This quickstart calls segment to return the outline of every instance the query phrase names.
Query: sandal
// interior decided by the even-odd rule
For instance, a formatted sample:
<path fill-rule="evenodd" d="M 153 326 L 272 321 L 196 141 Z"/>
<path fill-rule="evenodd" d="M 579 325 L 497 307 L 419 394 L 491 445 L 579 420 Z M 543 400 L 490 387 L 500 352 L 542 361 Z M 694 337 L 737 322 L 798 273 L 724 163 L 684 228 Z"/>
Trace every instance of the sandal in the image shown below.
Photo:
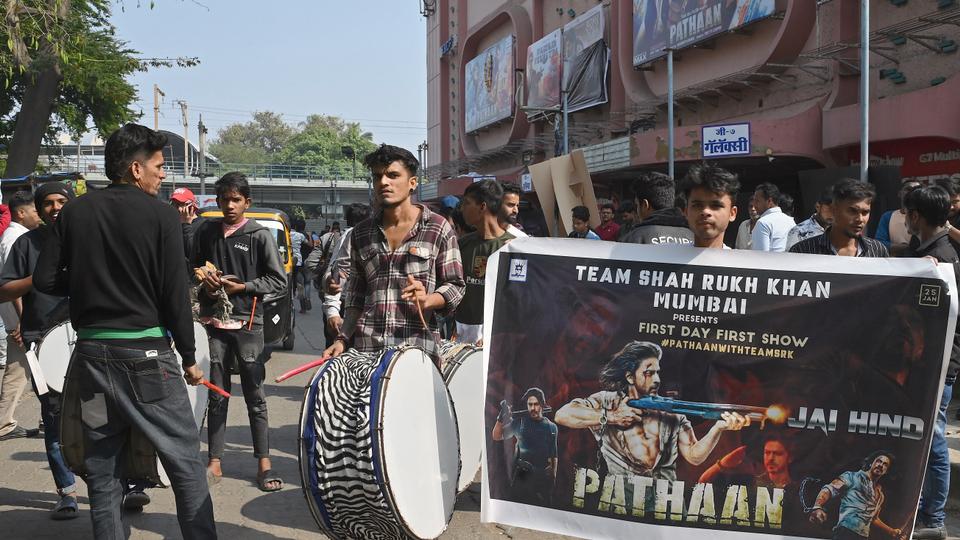
<path fill-rule="evenodd" d="M 273 492 L 281 490 L 283 486 L 283 481 L 280 477 L 272 476 L 272 470 L 268 470 L 257 474 L 257 484 L 259 489 L 264 492 Z M 268 486 L 273 483 L 276 487 L 271 488 Z"/>
<path fill-rule="evenodd" d="M 51 512 L 51 519 L 56 520 L 67 520 L 76 518 L 78 514 L 78 505 L 75 497 L 71 494 L 62 496 Z"/>

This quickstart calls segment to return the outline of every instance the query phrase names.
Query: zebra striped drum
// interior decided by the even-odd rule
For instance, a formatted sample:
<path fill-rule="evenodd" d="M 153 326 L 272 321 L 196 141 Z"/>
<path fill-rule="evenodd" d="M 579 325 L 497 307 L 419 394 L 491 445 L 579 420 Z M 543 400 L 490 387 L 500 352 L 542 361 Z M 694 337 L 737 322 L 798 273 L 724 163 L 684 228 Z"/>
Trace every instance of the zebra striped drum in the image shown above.
<path fill-rule="evenodd" d="M 442 374 L 453 401 L 457 417 L 461 462 L 461 469 L 457 492 L 462 492 L 470 486 L 481 468 L 482 452 L 484 441 L 482 423 L 483 419 L 484 391 L 482 348 L 473 345 L 449 341 L 445 341 L 440 344 Z"/>
<path fill-rule="evenodd" d="M 357 539 L 435 538 L 445 530 L 453 514 L 460 466 L 456 416 L 446 387 L 430 356 L 420 349 L 403 347 L 378 353 L 347 352 L 321 366 L 314 375 L 306 391 L 301 416 L 300 466 L 304 490 L 310 510 L 320 527 L 332 538 Z"/>

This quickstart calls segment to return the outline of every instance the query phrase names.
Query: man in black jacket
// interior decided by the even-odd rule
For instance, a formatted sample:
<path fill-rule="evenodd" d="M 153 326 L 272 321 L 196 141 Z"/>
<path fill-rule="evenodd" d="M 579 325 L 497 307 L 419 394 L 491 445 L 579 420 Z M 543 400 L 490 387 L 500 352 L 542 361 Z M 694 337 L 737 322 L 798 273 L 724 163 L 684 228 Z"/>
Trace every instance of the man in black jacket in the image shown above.
<path fill-rule="evenodd" d="M 960 368 L 960 334 L 955 334 L 947 373 L 938 410 L 917 518 L 918 524 L 913 536 L 916 539 L 946 539 L 945 506 L 950 485 L 950 458 L 945 433 L 947 408 L 952 396 L 952 388 Z M 919 239 L 919 244 L 911 249 L 910 256 L 935 258 L 939 263 L 953 264 L 955 273 L 960 276 L 960 257 L 950 242 L 946 225 L 952 197 L 940 186 L 916 188 L 905 196 L 903 202 L 906 212 L 906 224 L 909 232 Z"/>
<path fill-rule="evenodd" d="M 193 328 L 180 224 L 176 210 L 156 197 L 165 174 L 162 150 L 167 144 L 167 137 L 145 127 L 129 123 L 108 137 L 104 156 L 106 173 L 113 183 L 105 189 L 93 191 L 63 207 L 40 254 L 33 276 L 33 285 L 38 292 L 70 298 L 70 318 L 79 338 L 71 362 L 72 384 L 79 384 L 85 448 L 84 461 L 95 539 L 123 539 L 125 535 L 120 513 L 123 487 L 117 471 L 131 430 L 139 430 L 154 446 L 173 486 L 181 532 L 185 539 L 217 538 L 213 510 L 199 451 L 199 435 L 167 332 L 171 333 L 181 356 L 186 383 L 198 385 L 204 375 L 196 365 Z"/>
<path fill-rule="evenodd" d="M 675 206 L 675 185 L 673 179 L 663 173 L 649 172 L 640 175 L 633 185 L 638 215 L 642 221 L 619 241 L 642 244 L 692 244 L 694 237 L 692 232 L 688 227 L 687 220 L 683 213 Z"/>
<path fill-rule="evenodd" d="M 269 448 L 267 404 L 263 388 L 265 378 L 263 320 L 264 307 L 261 301 L 266 295 L 284 292 L 286 279 L 272 231 L 243 215 L 251 204 L 251 192 L 246 177 L 240 172 L 230 172 L 215 183 L 218 204 L 224 217 L 207 221 L 195 233 L 192 261 L 194 267 L 201 267 L 211 261 L 218 271 L 207 273 L 199 296 L 201 321 L 207 324 L 211 361 L 211 382 L 230 392 L 230 372 L 235 365 L 239 371 L 253 439 L 255 457 L 259 460 L 258 485 L 263 492 L 281 490 L 282 480 L 272 475 Z M 208 410 L 209 476 L 216 483 L 222 475 L 221 463 L 227 419 L 228 401 L 216 393 L 210 393 Z M 232 306 L 230 313 L 224 313 L 227 299 Z"/>

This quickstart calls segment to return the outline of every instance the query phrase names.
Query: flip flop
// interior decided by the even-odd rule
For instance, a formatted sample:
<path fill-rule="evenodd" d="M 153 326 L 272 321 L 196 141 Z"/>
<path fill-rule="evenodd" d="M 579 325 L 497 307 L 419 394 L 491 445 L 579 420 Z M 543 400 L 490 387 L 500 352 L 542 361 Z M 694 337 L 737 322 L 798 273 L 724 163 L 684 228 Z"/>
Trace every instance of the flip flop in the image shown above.
<path fill-rule="evenodd" d="M 264 492 L 273 492 L 281 490 L 283 486 L 283 479 L 272 475 L 271 469 L 257 475 L 257 484 L 259 489 Z M 277 487 L 271 488 L 267 487 L 270 483 L 275 483 Z"/>
<path fill-rule="evenodd" d="M 75 496 L 70 495 L 66 495 L 60 498 L 60 499 L 51 512 L 51 519 L 56 520 L 67 520 L 76 518 L 78 515 L 78 507 Z"/>

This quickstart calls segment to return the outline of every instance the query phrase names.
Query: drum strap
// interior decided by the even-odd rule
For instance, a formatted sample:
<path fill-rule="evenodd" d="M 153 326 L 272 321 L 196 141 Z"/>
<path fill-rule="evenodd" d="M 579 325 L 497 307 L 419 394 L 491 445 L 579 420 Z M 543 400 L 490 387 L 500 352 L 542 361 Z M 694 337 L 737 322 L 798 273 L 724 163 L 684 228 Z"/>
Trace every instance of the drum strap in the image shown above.
<path fill-rule="evenodd" d="M 164 328 L 160 326 L 136 330 L 107 329 L 101 328 L 81 328 L 77 330 L 77 338 L 83 340 L 121 340 L 151 338 L 161 338 L 166 337 L 166 332 Z"/>

